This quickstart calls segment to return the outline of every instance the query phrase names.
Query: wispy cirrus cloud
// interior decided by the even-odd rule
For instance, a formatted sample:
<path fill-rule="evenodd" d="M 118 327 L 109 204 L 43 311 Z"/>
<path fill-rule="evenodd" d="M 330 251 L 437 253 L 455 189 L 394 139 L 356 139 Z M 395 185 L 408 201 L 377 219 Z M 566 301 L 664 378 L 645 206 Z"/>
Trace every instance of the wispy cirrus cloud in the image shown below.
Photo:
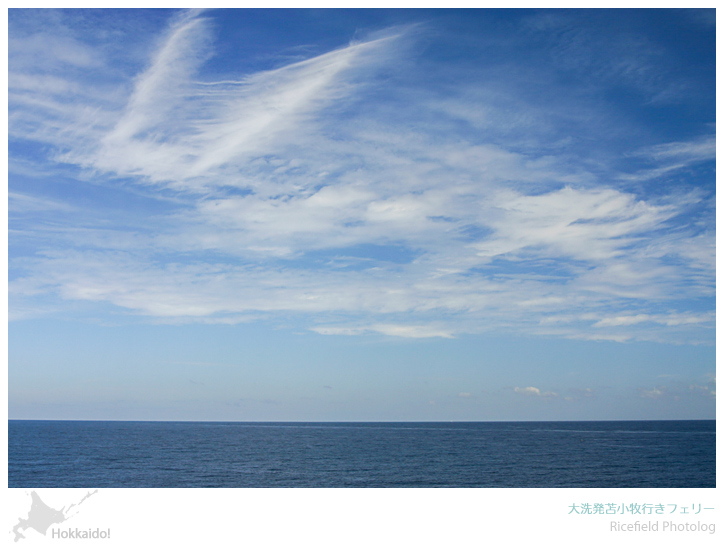
<path fill-rule="evenodd" d="M 620 179 L 634 181 L 644 181 L 674 174 L 678 171 L 695 166 L 704 162 L 709 162 L 714 160 L 716 156 L 716 139 L 714 135 L 706 135 L 695 140 L 684 142 L 670 142 L 649 147 L 636 151 L 632 156 L 648 162 L 651 166 L 639 170 L 634 173 L 621 174 Z"/>
<path fill-rule="evenodd" d="M 355 335 L 374 333 L 409 338 L 449 337 L 496 328 L 591 339 L 702 340 L 710 335 L 712 312 L 689 309 L 689 299 L 713 297 L 713 233 L 684 217 L 708 198 L 698 192 L 651 198 L 607 181 L 656 176 L 668 169 L 712 159 L 713 137 L 650 146 L 631 152 L 647 162 L 647 171 L 621 172 L 613 166 L 591 168 L 571 155 L 563 141 L 547 148 L 521 144 L 521 129 L 540 142 L 560 117 L 545 114 L 514 93 L 506 99 L 519 113 L 518 119 L 501 119 L 495 100 L 485 105 L 486 93 L 413 89 L 410 81 L 377 73 L 402 62 L 415 27 L 397 27 L 322 54 L 279 67 L 217 79 L 204 72 L 205 62 L 214 55 L 213 28 L 207 16 L 195 12 L 177 16 L 139 74 L 104 97 L 110 78 L 89 89 L 83 69 L 111 73 L 111 61 L 73 37 L 74 73 L 64 75 L 55 68 L 64 62 L 61 57 L 46 70 L 32 66 L 33 48 L 27 46 L 11 65 L 10 136 L 53 147 L 45 166 L 76 166 L 103 187 L 142 189 L 144 197 L 160 202 L 148 223 L 137 221 L 122 226 L 108 218 L 85 216 L 82 230 L 65 218 L 53 231 L 22 226 L 43 242 L 33 255 L 16 259 L 10 297 L 19 302 L 52 294 L 68 301 L 105 302 L 138 314 L 170 320 L 236 321 L 263 316 L 296 316 L 317 333 Z M 51 202 L 28 195 L 15 200 L 26 211 Z M 468 120 L 474 132 L 449 132 L 461 120 Z"/>
<path fill-rule="evenodd" d="M 199 68 L 209 53 L 210 28 L 203 17 L 186 17 L 174 25 L 146 71 L 137 78 L 133 91 L 113 128 L 103 135 L 97 148 L 73 150 L 62 156 L 62 160 L 122 176 L 137 176 L 140 180 L 180 189 L 200 190 L 219 185 L 239 185 L 238 172 L 228 173 L 229 168 L 239 168 L 251 159 L 275 152 L 283 142 L 299 138 L 305 123 L 311 123 L 314 114 L 335 100 L 342 99 L 352 90 L 355 73 L 386 60 L 391 44 L 401 36 L 391 33 L 276 69 L 243 76 L 237 81 L 204 81 L 198 79 Z"/>

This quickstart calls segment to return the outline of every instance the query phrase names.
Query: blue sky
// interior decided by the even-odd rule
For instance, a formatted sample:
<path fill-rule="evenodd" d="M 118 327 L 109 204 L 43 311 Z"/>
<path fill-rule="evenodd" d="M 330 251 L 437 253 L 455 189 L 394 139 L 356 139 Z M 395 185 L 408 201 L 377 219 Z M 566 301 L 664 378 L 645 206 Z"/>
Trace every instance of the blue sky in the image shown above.
<path fill-rule="evenodd" d="M 713 10 L 9 10 L 9 418 L 239 420 L 474 420 L 714 418 L 715 410 L 715 31 Z"/>

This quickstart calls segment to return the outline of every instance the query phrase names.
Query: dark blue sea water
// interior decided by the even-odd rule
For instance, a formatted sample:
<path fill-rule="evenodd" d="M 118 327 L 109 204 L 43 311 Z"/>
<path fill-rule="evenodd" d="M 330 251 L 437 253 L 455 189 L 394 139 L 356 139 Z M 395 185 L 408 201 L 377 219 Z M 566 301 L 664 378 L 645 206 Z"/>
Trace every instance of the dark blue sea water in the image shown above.
<path fill-rule="evenodd" d="M 514 422 L 398 423 L 287 423 L 24 421 L 9 422 L 8 479 L 10 487 L 34 488 L 55 487 L 379 487 L 715 487 L 715 421 Z"/>

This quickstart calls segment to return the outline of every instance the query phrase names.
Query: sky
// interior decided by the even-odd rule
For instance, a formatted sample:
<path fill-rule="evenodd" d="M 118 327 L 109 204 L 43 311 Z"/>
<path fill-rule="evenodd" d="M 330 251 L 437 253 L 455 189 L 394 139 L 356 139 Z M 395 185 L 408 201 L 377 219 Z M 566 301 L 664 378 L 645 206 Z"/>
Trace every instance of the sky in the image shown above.
<path fill-rule="evenodd" d="M 9 13 L 8 133 L 9 417 L 13 419 L 219 420 L 228 421 L 444 421 L 664 419 L 715 418 L 715 10 L 41 10 L 11 9 Z"/>

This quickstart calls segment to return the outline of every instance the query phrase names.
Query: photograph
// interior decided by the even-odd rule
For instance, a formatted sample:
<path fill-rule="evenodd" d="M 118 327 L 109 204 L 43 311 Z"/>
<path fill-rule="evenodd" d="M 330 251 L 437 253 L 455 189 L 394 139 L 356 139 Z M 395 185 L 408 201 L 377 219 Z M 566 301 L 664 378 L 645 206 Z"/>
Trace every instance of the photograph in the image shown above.
<path fill-rule="evenodd" d="M 406 543 L 370 535 L 400 505 L 399 523 L 414 528 L 409 543 L 461 542 L 477 517 L 460 515 L 476 506 L 513 527 L 525 525 L 502 508 L 522 495 L 541 519 L 597 528 L 603 540 L 713 541 L 716 512 L 716 403 L 716 10 L 712 8 L 235 8 L 210 9 L 8 8 L 8 155 L 7 492 L 13 499 L 7 526 L 9 540 L 30 545 L 56 539 L 87 539 L 89 543 L 145 544 L 121 511 L 148 522 L 150 507 L 163 506 L 155 523 L 188 520 L 188 536 L 201 537 L 214 516 L 214 544 L 232 520 L 231 505 L 244 506 L 247 529 L 260 528 L 270 512 L 311 532 L 314 510 L 340 513 L 329 521 L 346 522 L 345 503 L 362 503 L 354 517 L 375 522 L 354 542 L 320 534 L 319 544 Z M 268 520 L 264 540 L 237 535 L 242 544 L 287 544 L 298 536 Z M 459 535 L 442 535 L 460 517 Z M 192 501 L 207 517 L 186 512 Z"/>

